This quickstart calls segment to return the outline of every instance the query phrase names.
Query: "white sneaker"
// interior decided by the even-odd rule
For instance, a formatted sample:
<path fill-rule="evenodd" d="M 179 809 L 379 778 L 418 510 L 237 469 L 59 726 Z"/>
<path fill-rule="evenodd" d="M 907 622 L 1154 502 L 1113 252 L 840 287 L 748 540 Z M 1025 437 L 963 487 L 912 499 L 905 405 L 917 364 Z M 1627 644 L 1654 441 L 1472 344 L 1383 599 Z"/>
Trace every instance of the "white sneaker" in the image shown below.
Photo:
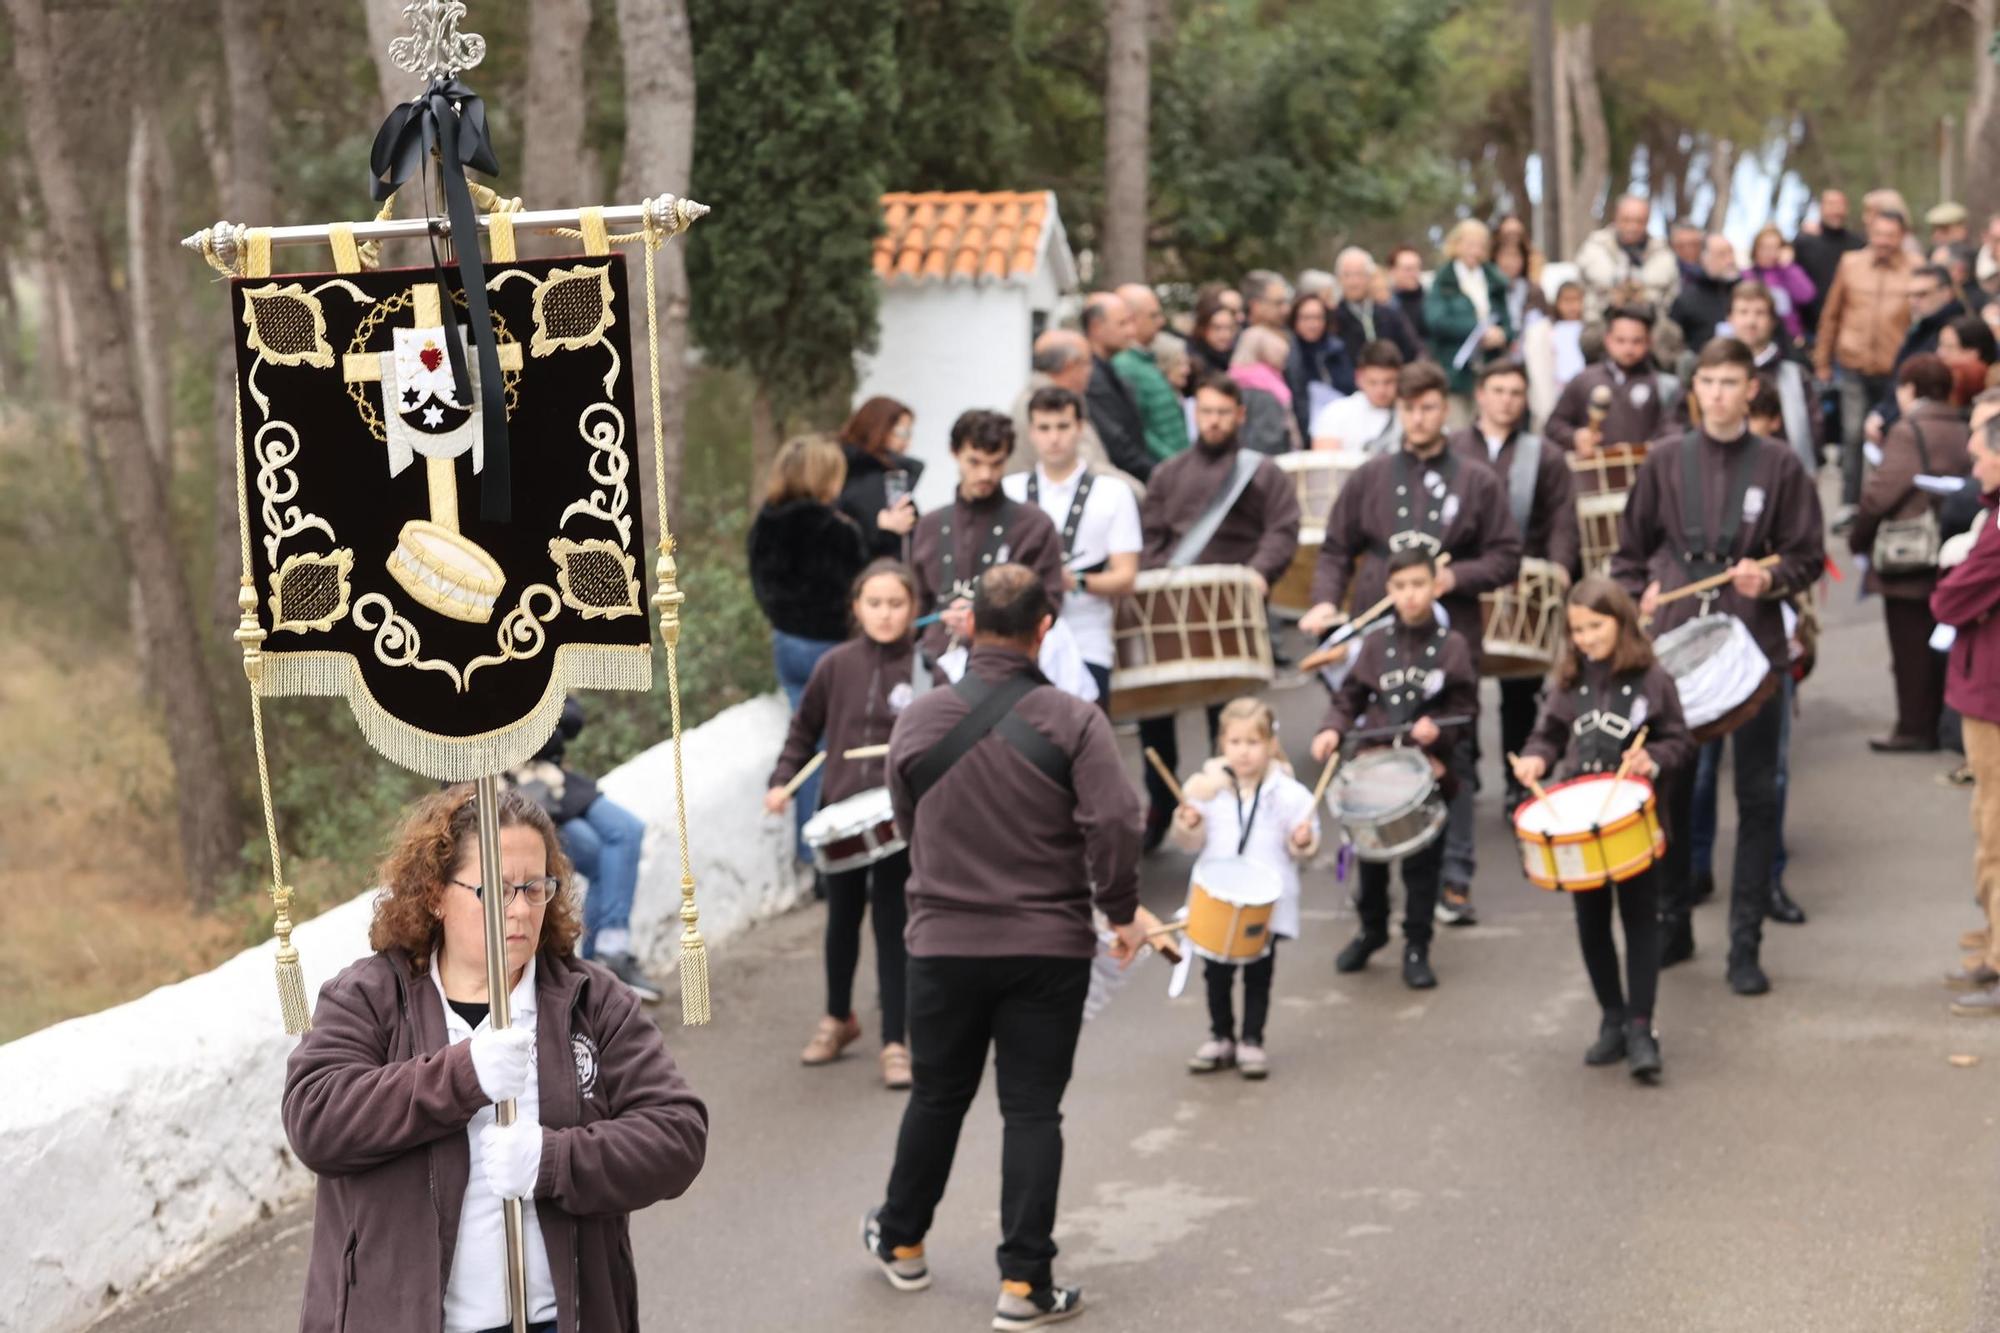
<path fill-rule="evenodd" d="M 1232 1066 L 1236 1062 L 1237 1048 L 1232 1040 L 1212 1037 L 1201 1045 L 1187 1063 L 1188 1069 L 1195 1073 L 1208 1073 Z"/>
<path fill-rule="evenodd" d="M 1262 1080 L 1268 1076 L 1269 1066 L 1265 1051 L 1261 1046 L 1246 1043 L 1238 1045 L 1236 1052 L 1236 1061 L 1239 1072 L 1246 1080 Z"/>

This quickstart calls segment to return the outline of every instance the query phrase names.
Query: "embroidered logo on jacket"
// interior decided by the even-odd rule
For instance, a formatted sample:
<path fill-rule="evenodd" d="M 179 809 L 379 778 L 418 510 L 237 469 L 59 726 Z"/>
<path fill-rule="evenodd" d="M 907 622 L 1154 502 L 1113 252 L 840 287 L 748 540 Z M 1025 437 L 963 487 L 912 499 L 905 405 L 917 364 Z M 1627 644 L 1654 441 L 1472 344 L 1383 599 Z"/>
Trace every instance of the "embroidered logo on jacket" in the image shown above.
<path fill-rule="evenodd" d="M 575 1034 L 572 1038 L 572 1051 L 580 1096 L 585 1100 L 592 1100 L 598 1076 L 598 1049 L 593 1039 L 586 1034 Z"/>
<path fill-rule="evenodd" d="M 900 714 L 914 699 L 914 689 L 909 682 L 899 682 L 889 691 L 888 702 L 892 712 Z"/>

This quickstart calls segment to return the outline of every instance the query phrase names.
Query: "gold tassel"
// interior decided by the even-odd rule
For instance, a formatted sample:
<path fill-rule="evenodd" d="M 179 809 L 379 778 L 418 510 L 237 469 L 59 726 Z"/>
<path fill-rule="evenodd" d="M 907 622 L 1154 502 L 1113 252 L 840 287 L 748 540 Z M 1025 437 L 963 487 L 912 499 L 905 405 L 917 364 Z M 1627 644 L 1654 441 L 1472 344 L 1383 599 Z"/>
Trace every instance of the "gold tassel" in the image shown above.
<path fill-rule="evenodd" d="M 679 961 L 682 1000 L 683 1024 L 688 1026 L 707 1025 L 712 1019 L 709 973 L 705 944 L 697 927 L 698 911 L 695 901 L 695 882 L 692 875 L 684 875 L 681 882 L 682 902 L 680 913 L 683 924 Z"/>
<path fill-rule="evenodd" d="M 238 597 L 241 619 L 233 636 L 243 649 L 245 674 L 250 685 L 255 752 L 262 808 L 272 865 L 273 932 L 277 940 L 276 979 L 282 1019 L 288 1035 L 301 1035 L 311 1028 L 300 956 L 290 937 L 293 927 L 289 911 L 294 890 L 283 883 L 281 856 L 275 820 L 275 805 L 270 784 L 261 706 L 264 659 L 261 646 L 266 636 L 257 617 L 257 598 L 252 578 L 247 572 L 241 577 Z M 250 569 L 246 550 L 243 568 Z"/>
<path fill-rule="evenodd" d="M 274 933 L 279 941 L 276 959 L 276 979 L 285 1031 L 291 1035 L 300 1035 L 310 1030 L 311 1024 L 299 952 L 291 941 L 292 924 L 289 909 L 293 890 L 288 886 L 283 886 L 273 894 L 276 910 Z"/>

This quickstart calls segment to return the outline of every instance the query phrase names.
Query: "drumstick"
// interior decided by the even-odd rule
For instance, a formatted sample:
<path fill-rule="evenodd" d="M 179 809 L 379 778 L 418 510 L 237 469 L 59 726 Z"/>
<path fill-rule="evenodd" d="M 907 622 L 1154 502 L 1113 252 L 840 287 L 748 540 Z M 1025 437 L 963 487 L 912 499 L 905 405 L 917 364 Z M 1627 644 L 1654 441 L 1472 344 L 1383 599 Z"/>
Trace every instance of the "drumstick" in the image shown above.
<path fill-rule="evenodd" d="M 1341 759 L 1340 748 L 1336 746 L 1330 755 L 1312 793 L 1312 801 L 1315 808 L 1323 798 Z"/>
<path fill-rule="evenodd" d="M 1545 800 L 1547 794 L 1538 781 L 1530 780 L 1527 785 L 1537 799 Z M 1509 752 L 1505 755 L 1511 766 L 1519 761 L 1519 755 Z"/>
<path fill-rule="evenodd" d="M 889 747 L 887 743 L 853 748 L 843 751 L 843 758 L 850 761 L 871 759 L 885 757 L 889 751 Z"/>
<path fill-rule="evenodd" d="M 1393 597 L 1386 595 L 1376 603 L 1338 628 L 1335 633 L 1346 632 L 1345 637 L 1309 655 L 1299 663 L 1298 669 L 1302 674 L 1339 662 L 1352 646 L 1353 640 L 1361 630 L 1388 611 L 1393 606 Z M 1439 555 L 1434 563 L 1440 570 L 1451 562 L 1449 551 Z"/>
<path fill-rule="evenodd" d="M 1186 798 L 1174 775 L 1153 747 L 1147 746 L 1144 750 L 1145 756 L 1179 804 L 1187 804 Z"/>
<path fill-rule="evenodd" d="M 802 785 L 806 782 L 825 760 L 825 752 L 818 752 L 813 755 L 781 790 L 784 798 L 789 800 Z"/>
<path fill-rule="evenodd" d="M 1619 788 L 1629 775 L 1630 769 L 1642 749 L 1648 733 L 1648 727 L 1642 725 L 1623 754 L 1613 781 L 1608 787 L 1603 801 L 1592 823 L 1600 826 Z"/>
<path fill-rule="evenodd" d="M 1734 574 L 1728 570 L 1718 574 L 1660 594 L 1656 600 L 1656 605 L 1697 595 L 1719 588 L 1731 582 Z M 1760 568 L 1770 569 L 1781 563 L 1782 556 L 1773 554 L 1761 558 L 1754 562 Z"/>

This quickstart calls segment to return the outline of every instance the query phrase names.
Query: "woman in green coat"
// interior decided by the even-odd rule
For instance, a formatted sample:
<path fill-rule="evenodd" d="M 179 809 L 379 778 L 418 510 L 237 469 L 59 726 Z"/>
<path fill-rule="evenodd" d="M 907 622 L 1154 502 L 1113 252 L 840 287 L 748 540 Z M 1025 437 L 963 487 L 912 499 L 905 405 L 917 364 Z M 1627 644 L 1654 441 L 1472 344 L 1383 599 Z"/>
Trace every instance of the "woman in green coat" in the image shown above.
<path fill-rule="evenodd" d="M 1449 231 L 1443 246 L 1443 260 L 1424 301 L 1431 355 L 1448 373 L 1451 394 L 1458 400 L 1468 397 L 1480 366 L 1503 356 L 1517 334 L 1508 314 L 1506 280 L 1490 259 L 1491 233 L 1484 223 L 1466 218 Z M 1474 351 L 1459 364 L 1460 350 L 1484 320 L 1488 324 Z"/>

